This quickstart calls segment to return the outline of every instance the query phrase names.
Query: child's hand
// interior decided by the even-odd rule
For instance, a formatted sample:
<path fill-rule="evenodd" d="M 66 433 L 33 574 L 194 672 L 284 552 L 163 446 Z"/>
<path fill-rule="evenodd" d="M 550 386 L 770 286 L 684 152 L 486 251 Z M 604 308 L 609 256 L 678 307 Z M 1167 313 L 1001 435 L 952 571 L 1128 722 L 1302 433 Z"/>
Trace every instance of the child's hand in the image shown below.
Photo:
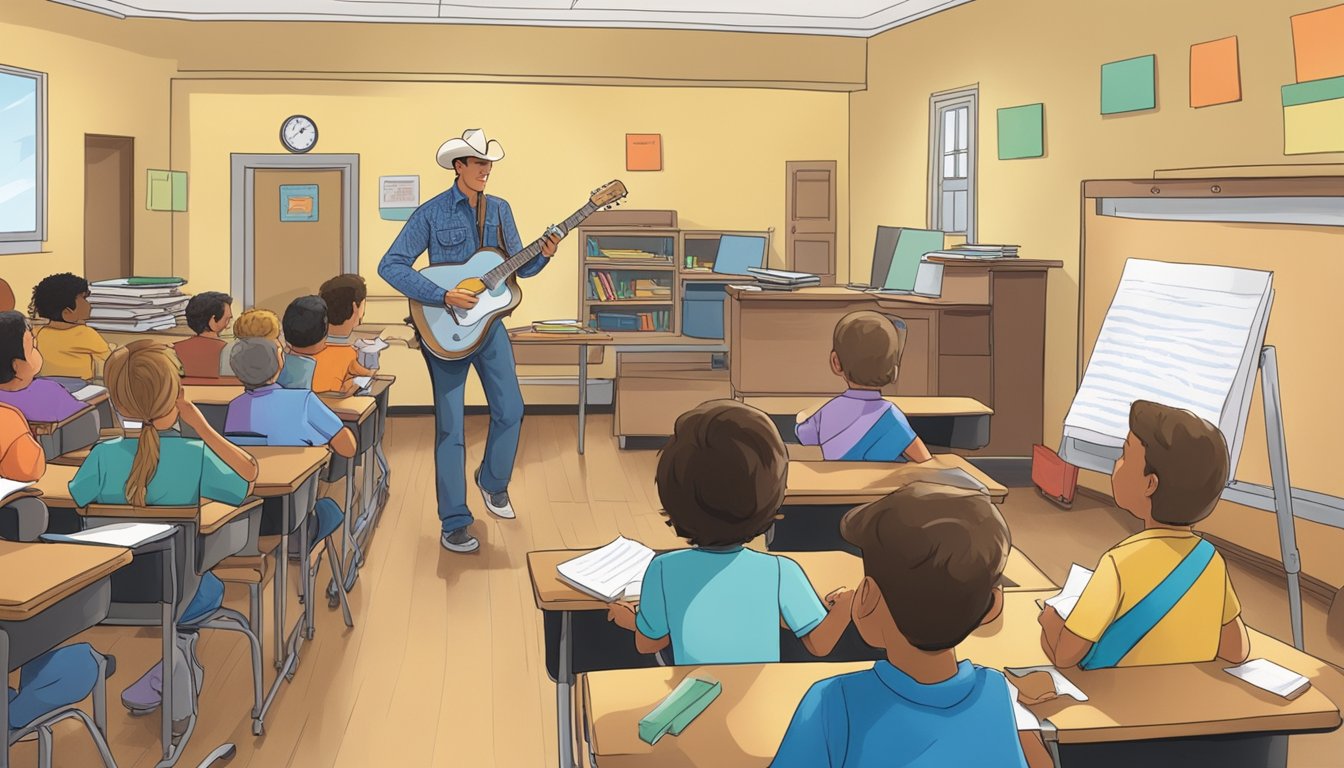
<path fill-rule="evenodd" d="M 203 415 L 196 406 L 186 396 L 184 387 L 176 404 L 180 422 L 190 427 L 199 434 L 208 431 L 212 431 Z"/>
<path fill-rule="evenodd" d="M 851 609 L 854 594 L 853 590 L 843 587 L 833 591 L 826 596 L 824 601 L 827 607 L 828 611 L 841 610 L 848 613 Z"/>
<path fill-rule="evenodd" d="M 629 631 L 636 631 L 636 608 L 634 604 L 626 601 L 617 601 L 610 604 L 608 614 L 608 620 Z"/>
<path fill-rule="evenodd" d="M 1046 606 L 1038 617 L 1038 622 L 1044 630 L 1052 635 L 1057 634 L 1064 624 L 1064 620 L 1053 606 Z"/>

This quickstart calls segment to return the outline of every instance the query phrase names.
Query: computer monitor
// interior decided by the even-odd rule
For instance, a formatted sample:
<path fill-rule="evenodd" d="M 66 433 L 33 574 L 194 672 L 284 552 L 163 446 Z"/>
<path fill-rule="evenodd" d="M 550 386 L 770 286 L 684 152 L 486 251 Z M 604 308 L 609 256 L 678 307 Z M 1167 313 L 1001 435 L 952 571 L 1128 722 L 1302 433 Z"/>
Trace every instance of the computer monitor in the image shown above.
<path fill-rule="evenodd" d="M 713 271 L 720 274 L 749 275 L 748 268 L 762 268 L 765 264 L 766 237 L 756 236 L 723 234 L 720 238 Z"/>
<path fill-rule="evenodd" d="M 924 255 L 930 252 L 939 250 L 943 247 L 944 233 L 938 231 L 907 228 L 895 228 L 897 235 L 888 270 L 879 285 L 883 290 L 896 291 L 914 291 L 920 263 Z"/>
<path fill-rule="evenodd" d="M 875 241 L 869 285 L 875 288 L 881 288 L 885 284 L 901 228 L 878 225 Z"/>

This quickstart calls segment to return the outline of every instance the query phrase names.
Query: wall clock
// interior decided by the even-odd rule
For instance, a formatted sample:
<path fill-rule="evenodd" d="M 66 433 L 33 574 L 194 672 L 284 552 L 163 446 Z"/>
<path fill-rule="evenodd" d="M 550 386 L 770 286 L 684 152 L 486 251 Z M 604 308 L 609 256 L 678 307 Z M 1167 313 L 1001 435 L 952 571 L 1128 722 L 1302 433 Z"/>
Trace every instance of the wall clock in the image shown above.
<path fill-rule="evenodd" d="M 280 139 L 283 146 L 289 151 L 295 153 L 306 153 L 314 147 L 318 138 L 317 126 L 311 118 L 303 115 L 295 115 L 286 119 L 282 124 L 280 131 Z"/>

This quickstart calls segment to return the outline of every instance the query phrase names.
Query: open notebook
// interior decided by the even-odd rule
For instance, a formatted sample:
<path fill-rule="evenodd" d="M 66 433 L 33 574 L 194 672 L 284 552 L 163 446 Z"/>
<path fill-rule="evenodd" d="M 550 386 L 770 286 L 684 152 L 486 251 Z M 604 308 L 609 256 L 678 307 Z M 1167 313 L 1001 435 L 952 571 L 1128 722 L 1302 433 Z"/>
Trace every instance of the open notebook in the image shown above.
<path fill-rule="evenodd" d="M 654 556 L 654 551 L 642 544 L 619 536 L 610 544 L 558 565 L 557 569 L 559 578 L 576 589 L 610 603 L 621 598 L 638 599 L 644 574 Z"/>
<path fill-rule="evenodd" d="M 1060 455 L 1072 465 L 1110 474 L 1128 432 L 1128 415 L 1132 401 L 1144 399 L 1191 411 L 1219 427 L 1228 442 L 1232 469 L 1236 468 L 1252 391 L 1273 297 L 1272 273 L 1247 269 L 1129 259 L 1104 321 L 1080 386 L 1065 420 Z"/>

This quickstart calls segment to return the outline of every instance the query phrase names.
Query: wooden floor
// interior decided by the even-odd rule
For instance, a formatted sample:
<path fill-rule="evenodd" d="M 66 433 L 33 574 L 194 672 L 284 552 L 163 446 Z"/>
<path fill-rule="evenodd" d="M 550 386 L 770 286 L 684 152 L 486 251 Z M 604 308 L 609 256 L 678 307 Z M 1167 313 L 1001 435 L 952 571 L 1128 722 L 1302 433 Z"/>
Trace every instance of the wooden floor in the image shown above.
<path fill-rule="evenodd" d="M 477 496 L 470 497 L 482 550 L 467 556 L 441 550 L 434 502 L 433 429 L 429 416 L 393 418 L 386 437 L 393 491 L 352 598 L 356 627 L 347 631 L 338 613 L 319 601 L 316 639 L 307 645 L 294 682 L 282 688 L 262 738 L 250 732 L 250 666 L 245 645 L 235 633 L 203 632 L 200 651 L 206 670 L 200 724 L 180 765 L 190 768 L 223 740 L 238 745 L 233 767 L 497 766 L 504 768 L 556 765 L 554 689 L 545 673 L 540 615 L 534 607 L 525 562 L 527 550 L 601 545 L 620 533 L 659 548 L 679 543 L 657 513 L 653 451 L 618 451 L 608 414 L 589 418 L 587 455 L 577 456 L 574 417 L 546 415 L 526 418 L 511 494 L 520 518 L 506 522 L 487 517 Z M 1016 544 L 1053 579 L 1061 583 L 1072 561 L 1092 565 L 1101 552 L 1136 527 L 1125 513 L 1085 499 L 1068 512 L 1055 509 L 1027 488 L 1011 492 L 1003 508 Z M 82 638 L 118 658 L 119 670 L 109 683 L 110 742 L 120 767 L 149 768 L 157 762 L 158 717 L 130 718 L 119 704 L 120 691 L 159 658 L 158 631 L 96 628 Z M 1282 583 L 1233 565 L 1233 578 L 1250 624 L 1281 638 L 1289 637 Z M 1344 736 L 1337 734 L 1293 738 L 1289 761 L 1294 768 L 1341 765 Z M 1305 609 L 1308 650 L 1337 664 L 1344 661 L 1344 647 L 1325 637 L 1325 606 L 1308 599 Z M 84 732 L 66 723 L 58 729 L 55 765 L 83 768 L 97 763 Z M 468 467 L 480 462 L 487 417 L 468 417 Z M 14 766 L 36 765 L 35 746 L 25 743 L 14 748 Z M 245 610 L 245 593 L 229 593 L 229 604 Z M 1344 691 L 1325 691 L 1335 701 L 1344 701 Z M 267 651 L 267 683 L 274 671 Z"/>

